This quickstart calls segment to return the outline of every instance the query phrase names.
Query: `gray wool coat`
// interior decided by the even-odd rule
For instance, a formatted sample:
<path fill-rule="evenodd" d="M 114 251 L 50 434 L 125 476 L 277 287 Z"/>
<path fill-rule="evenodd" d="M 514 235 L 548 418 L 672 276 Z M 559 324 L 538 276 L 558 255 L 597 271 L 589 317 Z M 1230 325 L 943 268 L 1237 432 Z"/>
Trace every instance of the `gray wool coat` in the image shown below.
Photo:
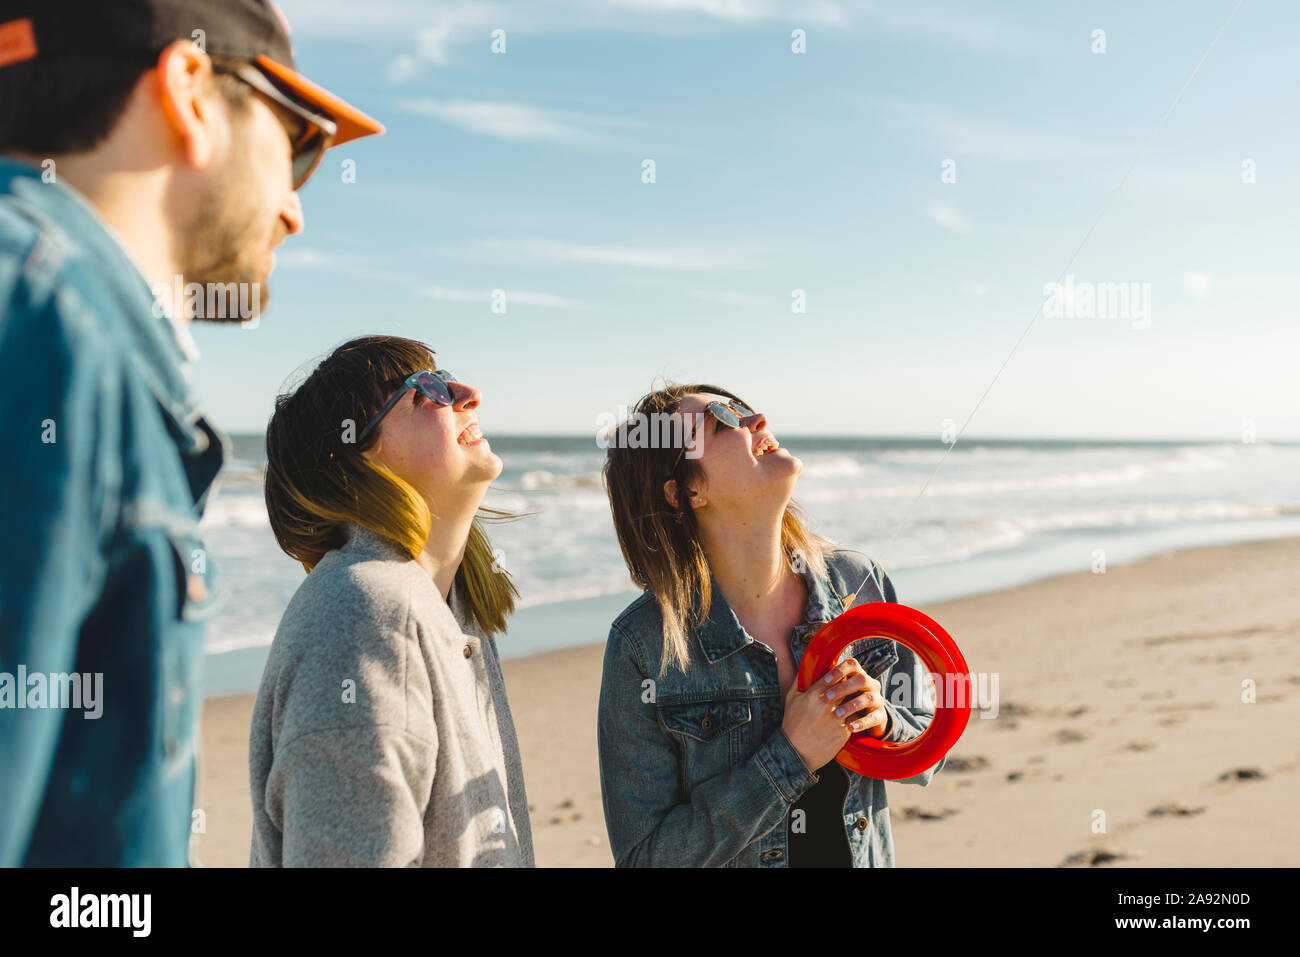
<path fill-rule="evenodd" d="M 252 716 L 249 759 L 254 822 L 250 866 L 534 866 L 534 854 L 520 753 L 494 639 L 470 624 L 454 593 L 445 602 L 427 573 L 381 536 L 352 525 L 348 542 L 319 561 L 290 601 L 274 638 Z"/>

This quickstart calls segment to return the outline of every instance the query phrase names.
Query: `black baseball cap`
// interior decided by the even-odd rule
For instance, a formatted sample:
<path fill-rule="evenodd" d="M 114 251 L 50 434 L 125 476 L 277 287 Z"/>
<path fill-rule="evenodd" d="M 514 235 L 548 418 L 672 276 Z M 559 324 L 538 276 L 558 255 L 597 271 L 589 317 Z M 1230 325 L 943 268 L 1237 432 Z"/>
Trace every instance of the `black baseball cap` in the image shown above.
<path fill-rule="evenodd" d="M 157 54 L 175 40 L 192 40 L 213 56 L 242 60 L 255 64 L 304 105 L 334 120 L 338 127 L 333 146 L 385 130 L 383 126 L 374 119 L 305 78 L 295 70 L 288 25 L 280 10 L 267 0 L 0 0 L 0 68 L 49 55 L 124 53 Z"/>

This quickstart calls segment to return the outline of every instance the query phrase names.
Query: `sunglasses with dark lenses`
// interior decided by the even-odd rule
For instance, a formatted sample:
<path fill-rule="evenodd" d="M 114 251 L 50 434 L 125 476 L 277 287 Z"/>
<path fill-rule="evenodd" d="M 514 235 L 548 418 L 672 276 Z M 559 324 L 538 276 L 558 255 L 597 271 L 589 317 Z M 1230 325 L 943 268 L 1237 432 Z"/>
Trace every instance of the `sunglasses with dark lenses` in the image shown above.
<path fill-rule="evenodd" d="M 307 181 L 321 162 L 323 155 L 337 136 L 337 125 L 333 120 L 309 110 L 284 93 L 260 70 L 249 64 L 239 64 L 228 67 L 213 67 L 235 76 L 302 120 L 302 130 L 298 132 L 292 144 L 292 189 L 297 190 Z"/>
<path fill-rule="evenodd" d="M 457 381 L 449 371 L 444 370 L 423 370 L 412 374 L 405 379 L 402 386 L 367 424 L 355 441 L 359 446 L 366 437 L 379 423 L 406 393 L 410 389 L 416 389 L 420 395 L 440 405 L 447 406 L 454 404 L 454 399 L 449 384 Z"/>
<path fill-rule="evenodd" d="M 733 428 L 741 428 L 741 419 L 751 417 L 756 413 L 743 403 L 738 400 L 734 400 L 728 404 L 715 401 L 708 404 L 704 411 L 710 414 L 718 423 L 715 432 L 720 430 L 723 425 Z M 688 444 L 684 442 L 681 450 L 676 458 L 670 474 L 675 473 Z"/>

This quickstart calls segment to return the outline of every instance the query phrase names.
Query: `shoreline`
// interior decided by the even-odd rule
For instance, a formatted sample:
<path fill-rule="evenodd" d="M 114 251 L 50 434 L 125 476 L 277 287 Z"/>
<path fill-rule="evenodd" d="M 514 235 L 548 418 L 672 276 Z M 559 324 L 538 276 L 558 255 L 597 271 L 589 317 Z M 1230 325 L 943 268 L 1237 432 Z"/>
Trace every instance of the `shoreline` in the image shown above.
<path fill-rule="evenodd" d="M 1092 548 L 1104 548 L 1109 568 L 1119 567 L 1183 550 L 1300 537 L 1300 516 L 1257 522 L 1237 520 L 1219 525 L 1209 523 L 1187 528 L 1147 529 L 1116 529 L 1103 536 L 1093 529 L 1081 534 L 1063 533 L 1043 540 L 1030 549 L 983 553 L 971 558 L 888 570 L 902 602 L 919 608 L 960 599 L 992 594 L 1076 573 L 1087 565 Z M 595 644 L 603 644 L 612 620 L 641 593 L 629 583 L 627 590 L 525 607 L 511 617 L 507 634 L 497 642 L 504 661 Z M 255 692 L 271 646 L 267 643 L 204 656 L 205 698 Z M 575 632 L 586 637 L 575 641 L 567 636 Z"/>
<path fill-rule="evenodd" d="M 1283 732 L 1300 718 L 1300 536 L 1171 550 L 1105 571 L 1053 574 L 1030 583 L 916 607 L 942 623 L 958 640 L 973 672 L 998 674 L 998 712 L 985 718 L 976 713 L 931 787 L 888 786 L 898 866 L 1293 866 L 1300 862 L 1300 825 L 1291 814 L 1300 754 Z M 502 663 L 523 754 L 538 866 L 612 866 L 600 798 L 595 720 L 604 642 L 597 642 L 505 659 Z M 251 822 L 246 740 L 254 695 L 211 696 L 204 702 L 201 802 L 208 825 L 197 857 L 204 866 L 246 866 Z M 1107 830 L 1093 833 L 1099 810 Z"/>

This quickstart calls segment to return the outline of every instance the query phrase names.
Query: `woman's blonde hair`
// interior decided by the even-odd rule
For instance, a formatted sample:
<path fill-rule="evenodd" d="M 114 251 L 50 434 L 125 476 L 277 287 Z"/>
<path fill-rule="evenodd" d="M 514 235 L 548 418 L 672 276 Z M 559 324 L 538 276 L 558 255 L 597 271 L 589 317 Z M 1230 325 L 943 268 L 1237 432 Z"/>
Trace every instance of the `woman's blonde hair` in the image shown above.
<path fill-rule="evenodd" d="M 631 433 L 640 428 L 641 437 L 658 430 L 678 409 L 682 397 L 697 393 L 715 394 L 741 401 L 737 395 L 711 384 L 669 384 L 642 397 L 633 408 L 629 420 L 618 425 L 610 436 L 603 477 L 622 554 L 634 583 L 655 596 L 663 622 L 663 647 L 659 675 L 664 675 L 670 665 L 683 670 L 689 665 L 688 632 L 702 624 L 710 613 L 712 582 L 694 511 L 684 494 L 678 494 L 678 508 L 671 507 L 664 494 L 664 482 L 673 477 L 683 489 L 703 476 L 697 459 L 681 453 L 681 446 L 674 443 L 634 441 Z M 802 560 L 818 576 L 827 577 L 826 555 L 835 543 L 808 530 L 802 508 L 791 500 L 782 518 L 782 550 L 792 563 Z M 685 424 L 672 434 L 685 441 Z"/>
<path fill-rule="evenodd" d="M 392 336 L 370 336 L 351 340 L 338 347 L 294 391 L 278 396 L 266 433 L 267 462 L 265 496 L 271 527 L 282 550 L 310 572 L 326 553 L 345 544 L 345 525 L 356 524 L 390 540 L 413 560 L 424 550 L 434 519 L 423 496 L 405 480 L 362 454 L 377 443 L 381 429 L 375 428 L 362 444 L 354 440 L 395 389 L 401 388 L 406 377 L 417 371 L 437 368 L 433 350 L 422 342 Z M 518 593 L 508 573 L 494 564 L 493 552 L 482 524 L 519 517 L 499 510 L 480 508 L 471 525 L 463 558 L 453 583 L 462 606 L 485 633 L 504 633 Z"/>

